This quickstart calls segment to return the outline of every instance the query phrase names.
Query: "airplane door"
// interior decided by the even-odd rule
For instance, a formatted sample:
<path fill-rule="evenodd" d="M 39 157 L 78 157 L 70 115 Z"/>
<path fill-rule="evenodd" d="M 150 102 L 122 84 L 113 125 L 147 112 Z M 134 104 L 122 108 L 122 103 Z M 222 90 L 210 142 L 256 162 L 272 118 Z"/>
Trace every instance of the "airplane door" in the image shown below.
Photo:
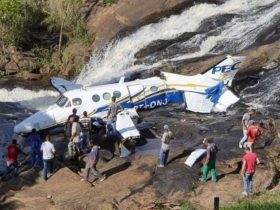
<path fill-rule="evenodd" d="M 130 101 L 136 109 L 145 109 L 146 104 L 145 93 L 143 85 L 129 85 L 131 86 L 127 86 L 129 93 L 130 97 Z"/>

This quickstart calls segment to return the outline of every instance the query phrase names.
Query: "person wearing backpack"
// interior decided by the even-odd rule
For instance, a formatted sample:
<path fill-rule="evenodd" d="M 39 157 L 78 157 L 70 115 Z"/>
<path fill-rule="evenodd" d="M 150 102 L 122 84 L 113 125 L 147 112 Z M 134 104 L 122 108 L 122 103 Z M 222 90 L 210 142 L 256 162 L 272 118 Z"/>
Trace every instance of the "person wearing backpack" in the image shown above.
<path fill-rule="evenodd" d="M 169 148 L 170 142 L 172 138 L 172 133 L 169 129 L 169 127 L 168 125 L 164 125 L 164 132 L 161 139 L 162 142 L 160 151 L 160 155 L 159 160 L 160 158 L 160 165 L 159 163 L 158 167 L 165 167 L 165 166 L 167 162 L 169 152 Z"/>
<path fill-rule="evenodd" d="M 200 181 L 205 182 L 207 181 L 207 179 L 209 171 L 211 172 L 211 177 L 213 182 L 217 182 L 216 162 L 216 155 L 218 152 L 218 148 L 214 142 L 214 139 L 212 138 L 204 138 L 203 143 L 204 144 L 207 146 L 206 153 L 206 159 L 203 166 L 202 171 L 202 176 L 200 179 Z"/>

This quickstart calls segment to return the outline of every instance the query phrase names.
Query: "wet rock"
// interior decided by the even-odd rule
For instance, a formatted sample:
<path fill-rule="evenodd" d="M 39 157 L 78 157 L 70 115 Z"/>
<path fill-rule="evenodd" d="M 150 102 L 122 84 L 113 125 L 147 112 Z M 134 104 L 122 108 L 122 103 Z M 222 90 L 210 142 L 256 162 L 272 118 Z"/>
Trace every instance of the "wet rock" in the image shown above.
<path fill-rule="evenodd" d="M 262 68 L 266 70 L 271 70 L 276 68 L 279 67 L 279 63 L 274 61 L 270 62 L 269 62 L 265 64 Z"/>
<path fill-rule="evenodd" d="M 21 78 L 25 80 L 38 80 L 42 79 L 43 75 L 41 74 L 39 74 L 31 73 L 27 71 L 23 71 L 17 74 L 18 79 L 19 78 Z"/>
<path fill-rule="evenodd" d="M 152 43 L 146 47 L 142 49 L 135 54 L 135 57 L 138 59 L 140 59 L 147 56 L 159 51 L 163 50 L 169 46 L 177 42 L 180 42 L 185 41 L 189 39 L 195 35 L 197 33 L 191 33 L 187 32 L 174 39 L 168 40 L 158 40 Z"/>

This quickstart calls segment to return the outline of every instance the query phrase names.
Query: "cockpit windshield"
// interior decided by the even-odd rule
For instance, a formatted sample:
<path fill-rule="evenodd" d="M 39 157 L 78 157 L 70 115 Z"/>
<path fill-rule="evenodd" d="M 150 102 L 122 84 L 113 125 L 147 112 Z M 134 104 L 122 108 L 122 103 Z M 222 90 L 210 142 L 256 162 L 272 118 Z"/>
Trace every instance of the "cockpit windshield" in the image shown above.
<path fill-rule="evenodd" d="M 61 107 L 62 107 L 68 102 L 68 98 L 64 96 L 62 96 L 57 100 L 56 104 Z"/>

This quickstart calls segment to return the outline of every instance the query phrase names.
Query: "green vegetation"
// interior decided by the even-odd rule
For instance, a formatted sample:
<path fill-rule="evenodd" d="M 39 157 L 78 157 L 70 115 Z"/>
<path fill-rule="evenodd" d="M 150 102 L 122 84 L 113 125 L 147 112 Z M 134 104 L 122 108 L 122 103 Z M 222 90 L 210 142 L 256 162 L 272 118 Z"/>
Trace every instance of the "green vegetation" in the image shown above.
<path fill-rule="evenodd" d="M 181 205 L 181 210 L 195 210 L 195 209 L 190 202 L 186 202 Z"/>
<path fill-rule="evenodd" d="M 259 195 L 255 195 L 251 198 L 248 198 L 248 200 L 243 200 L 239 202 L 229 206 L 221 208 L 223 210 L 241 210 L 239 209 L 246 210 L 279 210 L 280 208 L 280 191 L 274 191 L 272 192 L 266 192 L 262 193 Z"/>
<path fill-rule="evenodd" d="M 24 0 L 0 0 L 0 23 L 1 47 L 3 52 L 5 52 L 5 47 L 11 45 L 11 44 L 15 45 L 19 45 L 24 39 L 26 35 L 26 26 L 28 22 L 27 16 L 26 16 L 24 12 L 26 11 L 25 2 Z"/>
<path fill-rule="evenodd" d="M 103 4 L 107 6 L 107 5 L 111 5 L 118 2 L 116 1 L 118 0 L 103 0 Z"/>
<path fill-rule="evenodd" d="M 279 210 L 280 208 L 280 203 L 251 203 L 247 202 L 249 203 L 242 203 L 231 207 L 223 208 L 221 209 L 226 210 L 257 210 Z"/>

